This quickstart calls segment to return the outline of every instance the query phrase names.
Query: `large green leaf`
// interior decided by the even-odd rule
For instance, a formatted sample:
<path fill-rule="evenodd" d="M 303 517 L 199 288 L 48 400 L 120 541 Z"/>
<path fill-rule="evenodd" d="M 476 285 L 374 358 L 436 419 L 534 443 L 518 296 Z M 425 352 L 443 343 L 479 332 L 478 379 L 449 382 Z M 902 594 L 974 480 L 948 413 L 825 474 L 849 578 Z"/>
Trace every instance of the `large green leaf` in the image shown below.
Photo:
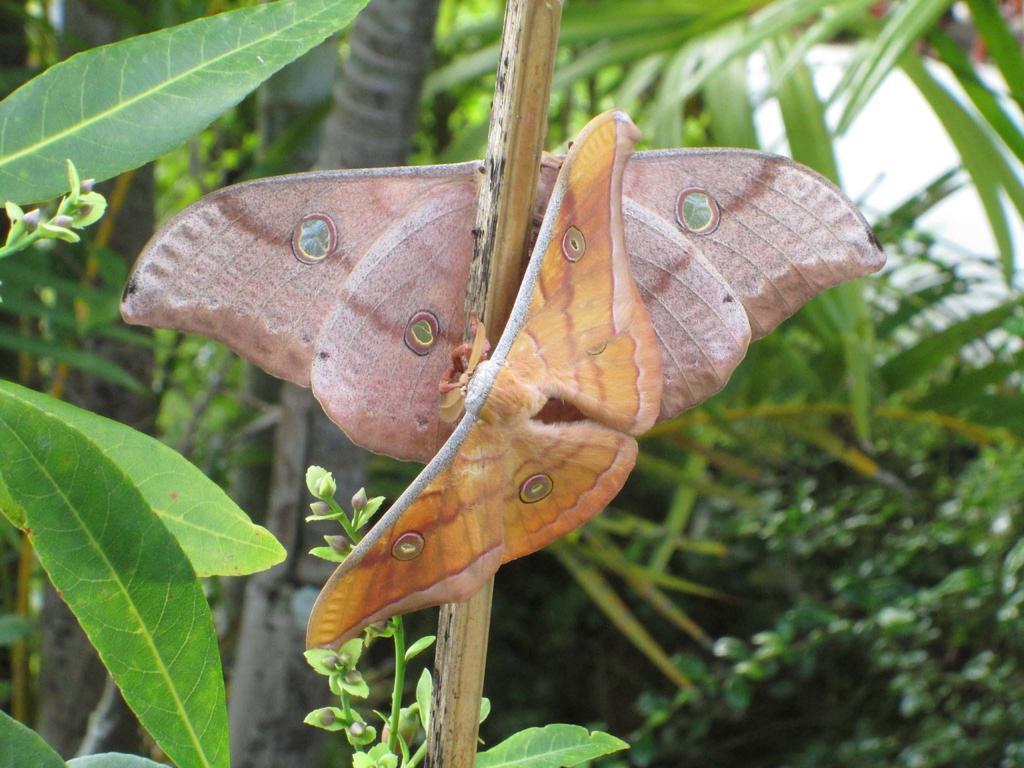
<path fill-rule="evenodd" d="M 578 725 L 554 724 L 539 728 L 530 728 L 519 732 L 487 751 L 477 755 L 475 768 L 570 768 L 602 756 L 627 749 L 629 745 L 616 737 L 598 731 L 592 732 Z"/>
<path fill-rule="evenodd" d="M 218 115 L 236 103 L 268 77 L 348 23 L 368 0 L 282 0 L 269 4 L 235 10 L 86 51 L 48 69 L 0 103 L 0 200 L 31 202 L 57 197 L 66 187 L 65 159 L 72 159 L 83 176 L 103 180 L 140 165 L 173 148 L 208 125 Z"/>
<path fill-rule="evenodd" d="M 198 575 L 240 575 L 264 570 L 282 561 L 286 555 L 283 547 L 266 529 L 252 523 L 245 513 L 214 483 L 183 457 L 159 441 L 116 422 L 9 382 L 0 382 L 0 399 L 60 421 L 83 436 L 130 478 L 153 512 L 157 513 L 181 546 Z"/>
<path fill-rule="evenodd" d="M 131 707 L 162 750 L 178 765 L 199 768 L 227 768 L 228 741 L 224 686 L 215 630 L 203 590 L 181 548 L 122 469 L 97 444 L 72 423 L 12 395 L 12 385 L 5 385 L 0 397 L 0 472 L 9 493 L 24 508 L 28 534 L 41 564 L 93 644 Z"/>
<path fill-rule="evenodd" d="M 38 734 L 0 710 L 0 768 L 24 768 L 28 766 L 35 768 L 64 768 L 64 762 L 60 757 Z"/>

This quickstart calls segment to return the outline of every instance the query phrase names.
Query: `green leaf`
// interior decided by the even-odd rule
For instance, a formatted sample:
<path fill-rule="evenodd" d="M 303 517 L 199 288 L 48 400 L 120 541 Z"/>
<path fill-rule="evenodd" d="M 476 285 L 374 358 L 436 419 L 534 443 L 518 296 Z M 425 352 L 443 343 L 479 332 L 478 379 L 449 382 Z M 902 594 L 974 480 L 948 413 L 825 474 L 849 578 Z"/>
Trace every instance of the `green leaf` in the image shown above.
<path fill-rule="evenodd" d="M 960 155 L 964 167 L 971 178 L 990 224 L 999 252 L 1007 284 L 1012 283 L 1015 267 L 1014 247 L 1000 193 L 1004 192 L 1020 213 L 1024 217 L 1024 190 L 1014 172 L 1008 165 L 1001 149 L 995 145 L 990 129 L 978 121 L 928 70 L 921 58 L 915 54 L 907 54 L 899 64 L 934 111 Z"/>
<path fill-rule="evenodd" d="M 138 756 L 119 753 L 105 753 L 101 754 L 80 757 L 67 761 L 68 768 L 167 768 L 166 764 L 157 762 Z"/>
<path fill-rule="evenodd" d="M 990 127 L 996 132 L 1018 159 L 1024 162 L 1024 134 L 1013 118 L 1002 105 L 997 94 L 987 86 L 979 76 L 967 53 L 954 39 L 938 30 L 933 30 L 928 39 L 941 60 L 947 65 L 977 109 L 984 117 Z"/>
<path fill-rule="evenodd" d="M 549 549 L 569 571 L 588 595 L 623 634 L 668 678 L 681 689 L 691 688 L 692 684 L 678 669 L 662 647 L 597 569 L 581 561 L 564 541 L 558 541 Z"/>
<path fill-rule="evenodd" d="M 430 715 L 432 700 L 432 677 L 429 669 L 424 669 L 421 674 L 416 686 L 416 699 L 419 709 L 421 723 L 425 732 L 429 732 L 430 722 Z"/>
<path fill-rule="evenodd" d="M 407 650 L 405 654 L 405 659 L 407 662 L 426 650 L 432 646 L 436 638 L 432 635 L 428 635 L 420 638 L 411 645 Z"/>
<path fill-rule="evenodd" d="M 475 768 L 569 768 L 599 757 L 630 748 L 627 743 L 611 735 L 597 731 L 591 732 L 581 726 L 561 724 L 553 724 L 540 728 L 530 728 L 515 734 L 493 748 L 477 755 Z"/>
<path fill-rule="evenodd" d="M 40 562 L 94 646 L 129 704 L 159 746 L 174 763 L 202 768 L 227 768 L 229 755 L 224 685 L 215 630 L 204 592 L 180 547 L 121 467 L 82 431 L 53 413 L 32 406 L 17 396 L 19 388 L 4 382 L 0 391 L 0 472 L 10 494 L 24 507 L 28 533 Z"/>
<path fill-rule="evenodd" d="M 52 67 L 0 102 L 0 200 L 37 201 L 58 197 L 65 189 L 65 160 L 72 159 L 82 176 L 103 180 L 140 165 L 183 143 L 275 72 L 350 22 L 368 0 L 284 0 L 235 10 L 86 51 Z"/>
<path fill-rule="evenodd" d="M 715 145 L 758 149 L 759 144 L 748 87 L 747 60 L 741 57 L 734 57 L 708 78 L 704 88 L 704 104 L 711 118 L 711 130 Z M 726 39 L 717 39 L 714 46 L 721 47 L 726 44 Z"/>
<path fill-rule="evenodd" d="M 981 34 L 987 44 L 988 52 L 1001 71 L 1012 96 L 1023 109 L 1024 107 L 1024 55 L 1021 51 L 1020 43 L 1013 30 L 1002 15 L 997 4 L 989 0 L 967 0 L 977 31 Z"/>
<path fill-rule="evenodd" d="M 1016 311 L 1016 307 L 1024 303 L 1024 299 L 1014 299 L 985 312 L 972 315 L 937 332 L 928 334 L 915 345 L 889 359 L 881 368 L 881 375 L 889 391 L 896 392 L 906 388 L 921 378 L 928 375 L 951 356 L 956 355 L 962 347 L 982 337 L 999 326 Z"/>
<path fill-rule="evenodd" d="M 199 576 L 248 574 L 266 569 L 282 561 L 286 553 L 274 536 L 261 526 L 255 524 L 222 490 L 179 454 L 161 442 L 119 423 L 9 382 L 0 382 L 0 402 L 7 401 L 26 411 L 32 411 L 63 423 L 92 442 L 100 452 L 130 478 L 152 511 L 156 513 L 178 541 Z"/>
<path fill-rule="evenodd" d="M 38 734 L 0 710 L 0 768 L 24 768 L 28 766 L 35 768 L 64 768 L 64 761 Z"/>
<path fill-rule="evenodd" d="M 952 4 L 952 0 L 908 0 L 902 3 L 893 5 L 895 9 L 874 41 L 870 51 L 853 74 L 849 84 L 850 94 L 837 128 L 837 133 L 844 133 L 897 62 Z"/>
<path fill-rule="evenodd" d="M 5 332 L 0 337 L 0 347 L 15 352 L 21 352 L 63 363 L 124 387 L 133 392 L 140 393 L 145 391 L 143 386 L 130 374 L 125 369 L 98 355 L 78 349 L 74 349 L 41 339 Z"/>

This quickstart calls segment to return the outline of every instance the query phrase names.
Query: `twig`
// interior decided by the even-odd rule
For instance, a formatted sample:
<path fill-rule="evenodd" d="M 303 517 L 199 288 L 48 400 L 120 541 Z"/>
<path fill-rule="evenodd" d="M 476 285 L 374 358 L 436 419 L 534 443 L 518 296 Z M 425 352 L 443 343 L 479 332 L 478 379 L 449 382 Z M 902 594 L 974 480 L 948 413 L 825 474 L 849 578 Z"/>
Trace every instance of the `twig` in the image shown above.
<path fill-rule="evenodd" d="M 526 258 L 547 120 L 548 107 L 563 0 L 509 0 L 507 5 L 484 171 L 485 175 L 478 200 L 476 223 L 477 238 L 470 274 L 466 306 L 466 328 L 473 313 L 483 318 L 490 338 L 497 339 L 514 302 Z M 434 677 L 437 682 L 432 705 L 430 741 L 425 765 L 429 768 L 472 768 L 475 758 L 488 635 L 493 580 L 468 602 L 441 607 Z"/>

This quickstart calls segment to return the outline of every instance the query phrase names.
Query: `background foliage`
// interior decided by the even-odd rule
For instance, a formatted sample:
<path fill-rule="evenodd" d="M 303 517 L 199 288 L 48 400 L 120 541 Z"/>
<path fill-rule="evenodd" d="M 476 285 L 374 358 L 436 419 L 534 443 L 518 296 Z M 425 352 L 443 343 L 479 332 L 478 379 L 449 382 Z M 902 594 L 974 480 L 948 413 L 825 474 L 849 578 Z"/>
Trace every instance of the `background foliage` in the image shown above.
<path fill-rule="evenodd" d="M 600 726 L 629 740 L 634 748 L 606 764 L 622 766 L 1024 765 L 1024 673 L 1021 642 L 1024 595 L 1024 410 L 1020 246 L 1009 223 L 1023 217 L 1024 77 L 1019 8 L 1006 19 L 995 2 L 804 0 L 701 2 L 694 0 L 569 0 L 565 8 L 548 147 L 562 146 L 595 112 L 618 105 L 630 111 L 650 146 L 761 145 L 754 110 L 774 100 L 782 115 L 787 153 L 840 183 L 834 147 L 890 72 L 902 70 L 932 109 L 961 156 L 957 166 L 931 168 L 933 181 L 893 210 L 868 212 L 890 261 L 883 274 L 829 292 L 755 346 L 722 394 L 646 437 L 637 470 L 614 506 L 580 534 L 531 559 L 508 566 L 498 578 L 487 691 L 494 704 L 485 739 L 550 720 Z M 108 218 L 82 245 L 54 247 L 0 263 L 0 363 L 4 376 L 59 395 L 75 372 L 108 380 L 113 391 L 155 391 L 161 402 L 155 431 L 221 483 L 248 459 L 239 435 L 267 418 L 268 409 L 242 396 L 244 371 L 232 355 L 210 341 L 168 333 L 144 336 L 121 326 L 116 310 L 126 262 L 108 246 L 119 210 L 113 193 Z M 442 1 L 434 67 L 427 81 L 415 138 L 414 162 L 447 162 L 482 155 L 503 4 L 493 0 Z M 308 126 L 261 150 L 251 97 L 156 162 L 157 208 L 163 217 L 225 183 L 281 171 L 325 112 L 302 114 Z M 996 248 L 964 252 L 919 227 L 924 214 L 964 185 L 977 189 Z M 4 69 L 2 81 L 9 89 L 55 60 L 58 47 L 75 44 L 41 17 L 38 3 L 12 3 L 29 41 L 26 67 Z M 32 612 L 18 599 L 22 546 L 12 529 L 5 528 L 2 643 L 33 641 Z M 137 32 L 248 3 L 159 2 L 140 10 L 112 2 Z M 854 62 L 833 93 L 816 92 L 808 54 L 822 42 L 847 46 Z M 106 359 L 97 338 L 151 346 L 158 365 L 146 380 Z M 373 458 L 369 488 L 395 498 L 416 468 Z M 750 68 L 764 65 L 768 87 L 751 87 Z"/>

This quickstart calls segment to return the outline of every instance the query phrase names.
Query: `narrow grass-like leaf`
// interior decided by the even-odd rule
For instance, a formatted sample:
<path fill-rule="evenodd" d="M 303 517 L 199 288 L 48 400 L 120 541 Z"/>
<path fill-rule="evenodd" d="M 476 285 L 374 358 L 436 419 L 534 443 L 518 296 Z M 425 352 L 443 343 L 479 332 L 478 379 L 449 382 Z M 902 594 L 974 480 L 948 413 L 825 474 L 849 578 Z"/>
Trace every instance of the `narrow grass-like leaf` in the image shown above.
<path fill-rule="evenodd" d="M 631 589 L 654 609 L 671 623 L 701 643 L 709 643 L 707 635 L 700 626 L 675 604 L 671 598 L 659 589 L 650 576 L 652 571 L 639 567 L 634 569 L 626 569 L 619 571 Z M 588 527 L 586 535 L 594 550 L 605 552 L 617 552 L 618 548 L 612 541 L 598 531 Z"/>
<path fill-rule="evenodd" d="M 178 765 L 200 768 L 227 768 L 229 757 L 224 685 L 215 630 L 203 590 L 180 547 L 125 474 L 92 440 L 56 416 L 27 406 L 5 385 L 0 401 L 0 469 L 9 493 L 24 507 L 29 535 L 39 561 L 96 649 L 130 707 L 159 746 Z"/>
<path fill-rule="evenodd" d="M 176 538 L 198 575 L 242 575 L 264 570 L 282 561 L 286 555 L 283 547 L 264 527 L 255 524 L 221 489 L 181 455 L 157 440 L 117 422 L 8 382 L 0 382 L 0 397 L 59 421 L 87 436 L 103 454 L 125 472 L 149 505 Z"/>
<path fill-rule="evenodd" d="M 630 748 L 627 743 L 611 735 L 597 731 L 591 732 L 581 726 L 561 724 L 554 724 L 539 728 L 530 728 L 519 732 L 487 751 L 477 755 L 475 768 L 569 768 L 580 765 L 596 758 Z"/>
<path fill-rule="evenodd" d="M 639 103 L 642 96 L 657 80 L 665 63 L 666 53 L 660 52 L 643 58 L 633 64 L 618 88 L 615 95 L 615 103 L 623 110 L 633 113 L 637 112 Z"/>
<path fill-rule="evenodd" d="M 691 688 L 692 684 L 673 663 L 667 654 L 596 568 L 581 561 L 564 541 L 558 541 L 549 549 L 569 571 L 588 595 L 623 635 L 661 671 L 667 678 L 680 688 Z"/>
<path fill-rule="evenodd" d="M 927 37 L 940 58 L 955 75 L 959 83 L 988 124 L 1000 137 L 1020 161 L 1024 162 L 1024 134 L 1014 118 L 1004 109 L 997 96 L 978 76 L 976 71 L 966 52 L 952 38 L 938 30 L 935 30 Z"/>
<path fill-rule="evenodd" d="M 931 373 L 946 360 L 956 356 L 963 347 L 981 338 L 1000 325 L 1024 303 L 1024 298 L 1016 298 L 985 312 L 972 315 L 938 332 L 929 334 L 916 344 L 889 359 L 881 368 L 881 374 L 889 392 L 899 392 Z"/>
<path fill-rule="evenodd" d="M 899 296 L 899 303 L 892 311 L 886 314 L 876 326 L 877 338 L 886 339 L 898 330 L 905 327 L 915 318 L 936 306 L 949 297 L 961 293 L 963 289 L 957 280 L 950 276 L 933 285 L 927 285 L 916 291 L 900 291 Z"/>
<path fill-rule="evenodd" d="M 846 2 L 830 5 L 823 8 L 819 19 L 806 27 L 787 54 L 784 61 L 772 72 L 772 88 L 777 90 L 789 75 L 793 69 L 804 62 L 810 50 L 818 44 L 830 42 L 839 32 L 853 25 L 867 13 L 878 0 L 848 0 Z"/>
<path fill-rule="evenodd" d="M 967 0 L 976 27 L 985 41 L 989 53 L 1001 71 L 1013 97 L 1024 110 L 1024 54 L 1021 50 L 1020 41 L 1001 13 L 998 4 L 990 0 Z"/>
<path fill-rule="evenodd" d="M 908 54 L 901 62 L 902 68 L 934 111 L 960 155 L 965 169 L 971 177 L 986 214 L 997 245 L 1006 282 L 1012 284 L 1015 267 L 1014 248 L 1006 215 L 999 191 L 1004 191 L 1017 208 L 1020 215 L 1024 217 L 1024 191 L 1018 178 L 1007 166 L 1006 158 L 994 144 L 992 136 L 928 71 L 923 61 L 916 54 Z"/>
<path fill-rule="evenodd" d="M 759 145 L 748 85 L 747 59 L 735 56 L 709 77 L 703 91 L 705 107 L 710 116 L 712 136 L 716 145 L 757 149 Z M 725 45 L 728 41 L 716 39 L 715 46 Z"/>
<path fill-rule="evenodd" d="M 838 164 L 835 157 L 831 134 L 826 123 L 824 107 L 816 91 L 811 73 L 807 66 L 802 64 L 795 67 L 776 92 L 793 159 L 814 169 L 834 182 L 839 183 Z M 787 38 L 781 36 L 774 39 L 773 44 L 767 47 L 770 69 L 775 72 L 791 47 Z"/>
<path fill-rule="evenodd" d="M 870 377 L 873 365 L 873 337 L 869 311 L 858 283 L 845 283 L 814 299 L 806 310 L 810 312 L 820 311 L 830 318 L 842 344 L 854 424 L 860 438 L 866 441 L 870 439 L 871 385 Z M 777 94 L 793 158 L 815 169 L 838 184 L 839 172 L 831 135 L 826 122 L 824 107 L 815 89 L 811 73 L 805 65 L 798 65 L 781 84 Z M 780 35 L 767 50 L 771 70 L 777 70 L 785 59 L 790 46 L 788 39 Z"/>
<path fill-rule="evenodd" d="M 844 133 L 884 79 L 903 55 L 935 22 L 951 4 L 953 0 L 907 0 L 894 6 L 895 9 L 874 41 L 870 50 L 849 82 L 849 96 L 837 128 L 837 133 Z"/>
<path fill-rule="evenodd" d="M 0 336 L 0 348 L 16 352 L 22 352 L 43 358 L 47 358 L 59 363 L 64 363 L 73 368 L 81 370 L 124 387 L 133 392 L 144 392 L 145 388 L 134 377 L 121 367 L 98 355 L 78 349 L 69 348 L 56 343 L 37 338 L 18 335 L 14 333 L 5 333 Z"/>
<path fill-rule="evenodd" d="M 208 125 L 215 117 L 238 102 L 273 73 L 324 40 L 331 33 L 347 24 L 368 0 L 281 0 L 273 3 L 231 11 L 80 53 L 50 68 L 0 102 L 0 200 L 29 202 L 55 198 L 66 189 L 65 162 L 70 157 L 84 178 L 106 179 L 142 164 L 175 147 Z"/>
<path fill-rule="evenodd" d="M 0 768 L 64 768 L 65 764 L 57 752 L 52 749 L 37 733 L 0 710 Z"/>
<path fill-rule="evenodd" d="M 652 583 L 660 587 L 685 594 L 726 601 L 731 599 L 728 595 L 718 590 L 672 574 L 654 570 L 643 565 L 631 561 L 616 547 L 584 547 L 580 546 L 579 551 L 594 562 L 613 572 L 626 578 L 633 578 Z"/>
<path fill-rule="evenodd" d="M 914 408 L 939 410 L 945 412 L 968 412 L 979 394 L 985 391 L 988 387 L 1006 382 L 1013 376 L 1024 369 L 1024 352 L 1020 352 L 1008 361 L 999 361 L 971 370 L 957 372 L 946 384 L 934 387 L 924 396 L 914 403 Z"/>
<path fill-rule="evenodd" d="M 682 534 L 689 520 L 698 495 L 691 484 L 683 484 L 676 489 L 663 525 L 665 535 L 655 548 L 648 562 L 649 567 L 655 572 L 664 572 L 676 550 L 676 542 Z M 708 461 L 706 457 L 698 453 L 692 453 L 684 461 L 683 471 L 688 475 L 698 477 L 703 476 L 707 468 Z"/>

